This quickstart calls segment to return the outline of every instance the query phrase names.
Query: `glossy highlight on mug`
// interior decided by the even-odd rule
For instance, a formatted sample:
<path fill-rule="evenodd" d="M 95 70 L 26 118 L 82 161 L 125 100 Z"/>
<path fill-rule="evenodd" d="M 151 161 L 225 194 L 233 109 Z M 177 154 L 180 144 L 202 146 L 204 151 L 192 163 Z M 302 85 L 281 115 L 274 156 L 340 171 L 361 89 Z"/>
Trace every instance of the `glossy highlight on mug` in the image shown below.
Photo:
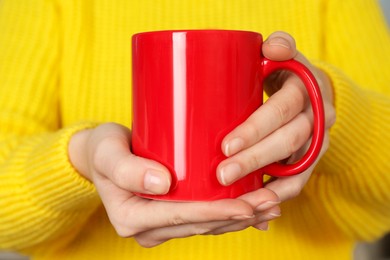
<path fill-rule="evenodd" d="M 186 151 L 186 115 L 187 111 L 186 96 L 186 47 L 186 32 L 177 32 L 172 34 L 173 54 L 173 95 L 174 105 L 173 109 L 174 115 L 174 161 L 174 168 L 176 171 L 176 177 L 179 181 L 185 179 L 184 175 L 187 163 L 186 157 L 184 156 Z"/>

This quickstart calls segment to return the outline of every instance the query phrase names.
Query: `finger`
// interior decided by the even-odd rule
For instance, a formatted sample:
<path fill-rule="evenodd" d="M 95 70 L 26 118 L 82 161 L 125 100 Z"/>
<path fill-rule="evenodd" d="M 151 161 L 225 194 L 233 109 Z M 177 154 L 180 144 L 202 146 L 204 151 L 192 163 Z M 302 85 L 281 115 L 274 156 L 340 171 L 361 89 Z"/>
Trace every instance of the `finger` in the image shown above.
<path fill-rule="evenodd" d="M 135 220 L 147 229 L 169 226 L 174 226 L 184 224 L 226 220 L 239 220 L 252 218 L 254 214 L 250 205 L 243 201 L 235 199 L 225 199 L 223 200 L 219 200 L 207 202 L 180 202 L 182 203 L 163 201 L 146 201 L 146 203 L 137 205 L 129 213 L 132 220 Z M 152 221 L 144 218 L 143 216 L 149 216 L 154 219 Z M 143 214 L 140 214 L 141 210 Z"/>
<path fill-rule="evenodd" d="M 220 200 L 208 202 L 202 202 L 182 203 L 163 201 L 148 200 L 134 196 L 121 201 L 114 201 L 119 196 L 113 197 L 112 193 L 105 194 L 103 203 L 108 202 L 111 204 L 105 206 L 110 209 L 107 211 L 113 212 L 110 222 L 114 224 L 118 233 L 122 236 L 129 237 L 149 230 L 185 224 L 230 220 L 239 220 L 252 218 L 254 216 L 253 209 L 244 201 L 233 199 Z"/>
<path fill-rule="evenodd" d="M 162 165 L 152 160 L 150 160 L 136 156 L 130 152 L 129 143 L 129 137 L 121 133 L 113 134 L 107 134 L 107 135 L 100 139 L 93 154 L 93 160 L 96 171 L 100 173 L 100 175 L 111 180 L 116 185 L 122 189 L 132 192 L 137 192 L 151 194 L 164 194 L 168 192 L 171 182 L 171 176 L 168 170 Z"/>
<path fill-rule="evenodd" d="M 306 107 L 309 101 L 309 98 L 303 86 L 299 87 L 303 83 L 295 76 L 291 76 L 285 83 L 283 89 L 272 96 L 258 109 L 240 125 L 238 126 L 223 139 L 221 146 L 223 151 L 226 156 L 230 156 L 240 151 L 249 147 L 258 142 L 268 135 L 288 122 L 292 119 Z"/>
<path fill-rule="evenodd" d="M 277 31 L 268 36 L 268 37 L 264 42 L 262 48 L 262 55 L 271 60 L 278 61 L 283 61 L 293 59 L 299 61 L 305 65 L 311 67 L 311 63 L 297 50 L 296 45 L 295 39 L 289 33 L 281 31 Z"/>
<path fill-rule="evenodd" d="M 294 58 L 297 53 L 295 41 L 292 36 L 285 32 L 277 31 L 279 32 L 272 33 L 268 38 L 263 44 L 262 48 L 262 52 L 265 57 L 271 60 L 278 61 L 288 60 Z"/>
<path fill-rule="evenodd" d="M 333 91 L 329 84 L 331 84 L 328 77 L 320 70 L 314 67 L 308 59 L 301 53 L 296 49 L 296 44 L 294 39 L 292 36 L 285 32 L 278 31 L 270 35 L 267 40 L 263 43 L 262 50 L 262 54 L 267 58 L 271 60 L 278 61 L 283 61 L 293 59 L 300 62 L 308 68 L 314 75 L 316 79 L 322 90 L 323 94 L 328 95 L 331 100 L 333 100 Z M 284 71 L 277 71 L 268 77 L 265 81 L 265 90 L 269 96 L 270 96 L 278 90 L 283 86 L 284 80 L 292 72 Z"/>
<path fill-rule="evenodd" d="M 324 138 L 323 146 L 317 159 L 315 163 L 312 165 L 305 171 L 297 175 L 285 177 L 281 177 L 274 180 L 265 185 L 266 188 L 274 191 L 281 200 L 281 201 L 285 201 L 296 197 L 300 194 L 304 186 L 309 179 L 315 167 L 319 160 L 327 150 L 329 146 L 329 135 L 326 131 Z M 303 153 L 306 151 L 304 150 L 301 152 Z"/>
<path fill-rule="evenodd" d="M 333 104 L 332 104 L 328 102 L 324 102 L 325 120 L 324 118 L 325 124 L 325 129 L 329 129 L 335 124 L 336 120 L 336 112 L 334 107 Z"/>
<path fill-rule="evenodd" d="M 258 224 L 253 226 L 255 228 L 259 230 L 266 231 L 270 230 L 269 229 L 269 225 L 268 221 L 264 221 L 266 222 L 262 222 Z"/>
<path fill-rule="evenodd" d="M 297 51 L 294 59 L 302 64 L 307 67 L 314 76 L 318 84 L 321 91 L 322 96 L 325 102 L 327 101 L 333 104 L 334 98 L 332 84 L 329 78 L 326 73 L 314 66 L 312 64 L 303 54 Z M 291 73 L 293 72 L 281 70 L 283 71 L 278 71 L 272 74 L 265 80 L 265 86 L 264 86 L 266 93 L 270 96 L 277 91 L 282 87 L 286 79 L 295 74 Z M 301 84 L 302 87 L 305 86 Z"/>
<path fill-rule="evenodd" d="M 295 152 L 299 150 L 309 139 L 312 131 L 312 114 L 308 112 L 298 114 L 294 119 L 259 142 L 248 148 L 226 159 L 219 164 L 217 168 L 217 177 L 221 184 L 228 185 L 252 172 L 272 163 L 290 157 Z"/>
<path fill-rule="evenodd" d="M 271 190 L 265 188 L 261 188 L 252 192 L 247 193 L 237 198 L 244 201 L 250 205 L 254 209 L 256 213 L 258 213 L 271 209 L 271 208 L 276 206 L 281 202 L 279 197 L 278 197 L 276 193 Z"/>
<path fill-rule="evenodd" d="M 260 230 L 264 231 L 268 230 L 268 224 L 266 228 L 265 226 L 260 224 L 262 224 L 280 217 L 281 215 L 281 211 L 279 206 L 276 206 L 257 214 L 256 215 L 253 219 L 246 220 L 232 223 L 229 225 L 225 225 L 210 231 L 206 234 L 211 234 L 216 235 L 223 234 L 229 232 L 233 232 L 243 230 L 251 226 L 252 226 Z"/>
<path fill-rule="evenodd" d="M 236 220 L 227 220 L 223 221 L 218 221 L 202 223 L 188 224 L 167 227 L 155 229 L 138 234 L 134 237 L 138 243 L 142 246 L 147 248 L 156 246 L 165 242 L 171 239 L 178 238 L 184 238 L 199 235 L 211 234 L 211 231 L 219 228 L 224 226 L 228 226 L 238 222 L 240 222 Z"/>
<path fill-rule="evenodd" d="M 231 232 L 235 232 L 244 230 L 253 225 L 257 222 L 255 217 L 254 219 L 246 221 L 237 221 L 231 224 L 227 223 L 206 233 L 203 234 L 207 235 L 218 235 L 227 233 Z"/>
<path fill-rule="evenodd" d="M 140 245 L 146 247 L 152 247 L 165 242 L 173 238 L 183 238 L 198 235 L 217 235 L 230 232 L 240 231 L 252 226 L 256 226 L 264 222 L 272 220 L 281 216 L 279 207 L 275 206 L 253 217 L 246 220 L 231 220 L 208 222 L 204 223 L 186 224 L 155 229 L 144 232 L 136 235 L 135 238 Z"/>
<path fill-rule="evenodd" d="M 288 70 L 277 70 L 270 75 L 264 79 L 264 90 L 268 96 L 271 96 L 281 89 L 284 85 L 287 80 L 292 76 L 301 81 L 296 74 Z M 324 83 L 322 79 L 324 75 L 309 62 L 304 55 L 297 51 L 293 59 L 301 63 L 309 69 L 315 77 L 317 81 L 320 86 Z M 307 91 L 302 83 L 303 82 L 298 82 L 297 86 L 301 86 L 302 90 Z"/>

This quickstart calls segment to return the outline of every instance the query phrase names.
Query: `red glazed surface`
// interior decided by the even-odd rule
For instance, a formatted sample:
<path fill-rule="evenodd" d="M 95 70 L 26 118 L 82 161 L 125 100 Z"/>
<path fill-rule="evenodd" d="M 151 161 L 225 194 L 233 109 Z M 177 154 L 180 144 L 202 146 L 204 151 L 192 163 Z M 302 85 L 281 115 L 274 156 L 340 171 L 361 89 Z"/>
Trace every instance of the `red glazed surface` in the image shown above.
<path fill-rule="evenodd" d="M 263 173 L 279 176 L 293 175 L 302 172 L 314 162 L 321 148 L 324 131 L 323 107 L 319 89 L 313 75 L 302 65 L 295 61 L 275 62 L 264 59 L 261 55 L 262 35 L 252 32 L 220 30 L 190 30 L 188 31 L 165 31 L 141 33 L 133 36 L 133 107 L 132 150 L 137 155 L 155 160 L 163 164 L 171 171 L 173 179 L 172 187 L 168 194 L 160 196 L 139 194 L 145 197 L 157 199 L 181 201 L 197 201 L 233 198 L 262 187 Z M 221 150 L 221 143 L 224 136 L 241 123 L 262 104 L 263 91 L 262 86 L 264 78 L 274 71 L 280 69 L 292 70 L 300 76 L 306 85 L 309 92 L 315 117 L 313 139 L 311 147 L 302 160 L 292 165 L 272 164 L 251 174 L 229 186 L 223 186 L 216 180 L 216 167 L 225 157 Z"/>

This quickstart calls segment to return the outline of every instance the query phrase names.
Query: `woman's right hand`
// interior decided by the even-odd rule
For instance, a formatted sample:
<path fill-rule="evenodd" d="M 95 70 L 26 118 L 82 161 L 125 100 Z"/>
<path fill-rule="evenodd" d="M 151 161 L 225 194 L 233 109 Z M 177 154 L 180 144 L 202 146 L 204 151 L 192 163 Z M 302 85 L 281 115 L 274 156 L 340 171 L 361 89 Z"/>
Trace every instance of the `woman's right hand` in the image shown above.
<path fill-rule="evenodd" d="M 70 160 L 79 173 L 94 183 L 101 198 L 110 220 L 117 233 L 123 237 L 134 237 L 141 246 L 152 247 L 174 238 L 181 238 L 201 234 L 218 234 L 241 230 L 253 225 L 259 229 L 266 228 L 266 222 L 280 215 L 279 200 L 275 193 L 267 189 L 260 189 L 254 192 L 246 194 L 237 199 L 228 199 L 206 202 L 170 202 L 145 199 L 137 196 L 133 193 L 164 194 L 168 192 L 171 184 L 171 176 L 168 170 L 162 165 L 154 161 L 137 156 L 131 153 L 130 147 L 131 139 L 131 133 L 128 128 L 114 123 L 107 123 L 92 129 L 81 131 L 75 134 L 70 141 L 68 150 Z"/>

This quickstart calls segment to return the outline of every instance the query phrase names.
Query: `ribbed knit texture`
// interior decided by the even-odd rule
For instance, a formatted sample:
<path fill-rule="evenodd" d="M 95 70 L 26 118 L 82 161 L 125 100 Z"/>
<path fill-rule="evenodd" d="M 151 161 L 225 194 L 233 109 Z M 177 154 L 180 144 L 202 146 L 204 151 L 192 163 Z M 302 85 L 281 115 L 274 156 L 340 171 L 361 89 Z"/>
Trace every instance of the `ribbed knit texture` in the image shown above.
<path fill-rule="evenodd" d="M 20 250 L 41 259 L 149 259 L 271 259 L 351 259 L 355 239 L 370 240 L 376 239 L 390 229 L 390 72 L 390 42 L 388 29 L 374 0 L 304 0 L 300 1 L 282 0 L 245 1 L 233 0 L 147 0 L 139 1 L 117 0 L 2 0 L 0 7 L 0 248 Z M 131 66 L 130 37 L 136 32 L 152 30 L 216 28 L 260 31 L 265 37 L 275 30 L 284 30 L 294 35 L 299 50 L 330 76 L 335 92 L 337 122 L 331 131 L 331 147 L 319 164 L 308 184 L 297 198 L 283 204 L 281 218 L 272 222 L 268 233 L 253 229 L 217 236 L 197 236 L 190 238 L 173 240 L 153 249 L 143 249 L 132 239 L 119 238 L 110 224 L 93 185 L 78 175 L 70 163 L 67 154 L 67 143 L 76 131 L 96 126 L 100 122 L 113 121 L 131 127 Z"/>

